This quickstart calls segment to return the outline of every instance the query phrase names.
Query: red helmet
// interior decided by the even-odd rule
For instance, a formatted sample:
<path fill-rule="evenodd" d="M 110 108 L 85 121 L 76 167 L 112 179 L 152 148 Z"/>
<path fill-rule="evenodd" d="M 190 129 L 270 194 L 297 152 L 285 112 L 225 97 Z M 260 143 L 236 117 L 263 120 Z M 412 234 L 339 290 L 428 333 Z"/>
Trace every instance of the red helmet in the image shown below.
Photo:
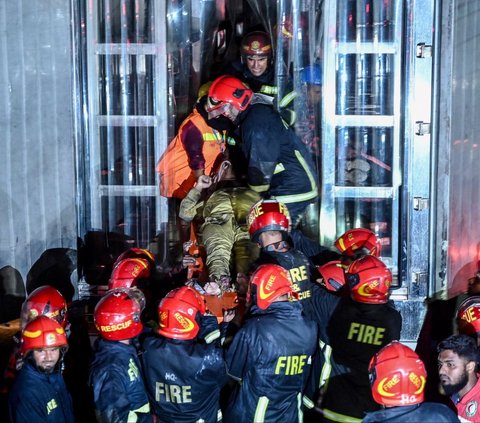
<path fill-rule="evenodd" d="M 289 233 L 291 221 L 289 212 L 286 205 L 276 200 L 260 200 L 251 207 L 248 217 L 249 234 L 253 242 L 258 242 L 260 234 L 266 231 L 281 231 L 287 234 Z"/>
<path fill-rule="evenodd" d="M 47 285 L 37 288 L 29 294 L 22 306 L 21 315 L 21 323 L 24 327 L 28 322 L 41 315 L 44 315 L 55 320 L 64 328 L 67 326 L 67 304 L 64 297 L 58 290 L 51 286 Z"/>
<path fill-rule="evenodd" d="M 480 296 L 472 296 L 463 301 L 458 308 L 456 316 L 457 320 L 458 329 L 460 333 L 468 335 L 475 335 L 480 332 Z"/>
<path fill-rule="evenodd" d="M 129 288 L 137 285 L 137 280 L 150 277 L 150 265 L 148 259 L 138 258 L 126 258 L 116 264 L 112 272 L 108 285 L 108 289 L 123 288 Z"/>
<path fill-rule="evenodd" d="M 392 406 L 402 406 L 418 404 L 423 402 L 424 398 L 424 391 L 427 374 L 423 363 L 418 356 L 413 350 L 397 341 L 393 341 L 381 349 L 371 360 L 369 366 L 369 371 L 373 397 L 376 402 L 383 405 Z"/>
<path fill-rule="evenodd" d="M 321 266 L 318 266 L 317 269 L 322 277 L 323 283 L 327 290 L 334 292 L 339 291 L 345 284 L 345 269 L 340 260 L 334 260 L 336 261 L 331 261 Z"/>
<path fill-rule="evenodd" d="M 94 311 L 94 323 L 101 337 L 108 340 L 115 341 L 130 339 L 140 334 L 143 329 L 141 321 L 141 316 L 145 303 L 145 299 L 142 292 L 137 289 L 134 288 L 130 289 L 115 289 L 106 293 L 97 304 Z"/>
<path fill-rule="evenodd" d="M 355 228 L 347 231 L 335 241 L 335 245 L 340 252 L 348 256 L 352 256 L 359 253 L 368 254 L 375 256 L 380 256 L 381 246 L 380 242 L 374 232 L 364 228 Z"/>
<path fill-rule="evenodd" d="M 258 267 L 252 275 L 251 278 L 252 291 L 256 299 L 257 306 L 261 309 L 266 309 L 279 297 L 285 294 L 288 294 L 290 298 L 298 299 L 298 294 L 294 291 L 288 271 L 279 265 L 273 264 L 266 264 Z"/>
<path fill-rule="evenodd" d="M 136 258 L 145 259 L 149 262 L 150 266 L 154 266 L 155 262 L 155 257 L 153 253 L 147 249 L 137 248 L 133 247 L 135 248 L 130 248 L 119 255 L 113 266 L 115 268 L 118 263 L 125 259 L 130 258 Z"/>
<path fill-rule="evenodd" d="M 158 308 L 159 320 L 159 328 L 158 333 L 168 338 L 174 339 L 187 340 L 194 339 L 197 335 L 200 328 L 196 319 L 197 313 L 205 314 L 205 303 L 203 297 L 193 288 L 184 286 L 170 291 L 164 299 L 160 303 Z"/>
<path fill-rule="evenodd" d="M 260 31 L 254 31 L 244 36 L 241 43 L 241 55 L 242 57 L 255 55 L 260 56 L 266 56 L 271 58 L 273 53 L 272 44 L 269 36 L 266 32 Z"/>
<path fill-rule="evenodd" d="M 188 286 L 183 286 L 170 291 L 166 296 L 166 298 L 175 298 L 183 301 L 198 309 L 201 314 L 205 314 L 206 310 L 206 303 L 204 298 L 195 288 Z"/>
<path fill-rule="evenodd" d="M 22 332 L 20 352 L 23 356 L 27 355 L 29 351 L 36 349 L 40 349 L 56 347 L 68 347 L 67 338 L 63 327 L 55 320 L 44 315 L 41 315 L 28 322 Z"/>
<path fill-rule="evenodd" d="M 388 302 L 389 290 L 392 280 L 392 274 L 386 265 L 378 258 L 370 255 L 366 255 L 354 261 L 347 270 L 346 275 L 352 299 L 358 302 L 373 304 L 382 304 Z"/>
<path fill-rule="evenodd" d="M 223 75 L 214 80 L 208 92 L 207 111 L 210 113 L 218 109 L 218 114 L 222 114 L 222 108 L 226 106 L 232 106 L 238 111 L 244 111 L 248 106 L 252 100 L 253 92 L 250 88 L 238 79 L 232 76 L 227 75 Z"/>

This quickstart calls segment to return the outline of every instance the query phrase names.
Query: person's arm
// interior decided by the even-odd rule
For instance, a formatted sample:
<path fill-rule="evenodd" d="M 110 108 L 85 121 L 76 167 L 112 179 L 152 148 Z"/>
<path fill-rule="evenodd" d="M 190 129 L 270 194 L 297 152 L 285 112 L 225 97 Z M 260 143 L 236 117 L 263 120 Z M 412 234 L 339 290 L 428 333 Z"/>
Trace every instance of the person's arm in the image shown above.
<path fill-rule="evenodd" d="M 285 127 L 280 116 L 275 110 L 268 106 L 262 105 L 254 105 L 242 126 L 242 136 L 244 152 L 248 162 L 247 177 L 250 188 L 255 191 L 260 193 L 268 191 L 274 173 L 282 171 L 279 164 L 280 160 L 280 148 L 281 140 L 285 135 Z"/>
<path fill-rule="evenodd" d="M 197 178 L 204 174 L 205 162 L 205 158 L 203 154 L 203 144 L 204 146 L 203 136 L 201 132 L 194 124 L 189 122 L 183 127 L 181 140 L 188 158 L 188 164 Z"/>
<path fill-rule="evenodd" d="M 149 414 L 150 409 L 147 397 L 145 395 L 146 403 L 132 411 L 130 396 L 126 389 L 122 378 L 119 371 L 110 371 L 105 373 L 101 376 L 102 380 L 97 380 L 94 385 L 95 397 L 95 414 L 99 423 L 121 423 L 131 421 L 135 414 Z"/>
<path fill-rule="evenodd" d="M 179 217 L 186 222 L 190 222 L 194 219 L 198 212 L 198 209 L 203 206 L 203 202 L 200 204 L 201 195 L 204 189 L 210 188 L 212 181 L 210 177 L 205 175 L 201 175 L 198 179 L 194 187 L 188 192 L 186 197 L 181 201 L 179 209 Z"/>

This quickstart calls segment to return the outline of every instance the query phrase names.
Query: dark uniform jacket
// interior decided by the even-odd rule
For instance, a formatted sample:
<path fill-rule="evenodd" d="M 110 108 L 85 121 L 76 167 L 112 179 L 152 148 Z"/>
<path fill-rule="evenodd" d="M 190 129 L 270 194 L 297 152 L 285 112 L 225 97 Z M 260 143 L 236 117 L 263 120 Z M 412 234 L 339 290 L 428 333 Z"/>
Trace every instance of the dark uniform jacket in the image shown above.
<path fill-rule="evenodd" d="M 227 352 L 226 359 L 229 375 L 241 382 L 233 392 L 225 412 L 225 421 L 234 423 L 243 422 L 294 422 L 300 419 L 300 407 L 305 380 L 309 370 L 311 357 L 314 353 L 317 334 L 315 322 L 303 318 L 301 302 L 274 302 L 265 311 L 253 306 L 251 316 L 235 336 Z"/>
<path fill-rule="evenodd" d="M 223 350 L 218 346 L 218 342 L 207 344 L 196 339 L 190 340 L 176 340 L 158 336 L 149 336 L 144 339 L 143 344 L 144 351 L 142 356 L 146 377 L 146 382 L 154 411 L 160 422 L 169 422 L 174 423 L 203 421 L 207 423 L 221 421 L 222 417 L 219 404 L 220 390 L 227 380 Z"/>
<path fill-rule="evenodd" d="M 367 304 L 354 301 L 348 297 L 342 297 L 328 322 L 327 331 L 328 339 L 323 340 L 331 346 L 331 353 L 330 360 L 331 371 L 322 405 L 324 416 L 330 421 L 355 421 L 355 418 L 360 420 L 365 416 L 365 412 L 377 410 L 380 406 L 373 400 L 368 373 L 368 366 L 372 356 L 391 341 L 400 339 L 401 323 L 401 314 L 393 307 L 393 303 L 381 304 Z"/>
<path fill-rule="evenodd" d="M 11 423 L 74 423 L 74 416 L 71 398 L 68 392 L 62 376 L 59 371 L 49 374 L 42 373 L 37 370 L 34 365 L 27 361 L 17 375 L 9 396 L 9 411 Z"/>
<path fill-rule="evenodd" d="M 311 264 L 308 258 L 301 252 L 295 249 L 291 248 L 287 251 L 283 252 L 275 251 L 270 251 L 266 248 L 261 248 L 260 255 L 254 264 L 254 268 L 264 264 L 277 264 L 289 271 L 290 276 L 294 290 L 299 294 L 299 300 L 311 298 L 312 288 L 315 284 L 311 282 Z"/>
<path fill-rule="evenodd" d="M 293 223 L 295 223 L 298 217 L 317 196 L 318 192 L 313 164 L 304 144 L 298 138 L 293 130 L 284 124 L 279 114 L 272 107 L 265 104 L 252 104 L 240 116 L 240 132 L 242 143 L 242 149 L 248 162 L 247 177 L 251 188 L 266 197 L 273 196 L 279 201 L 285 203 L 289 210 Z"/>
<path fill-rule="evenodd" d="M 98 421 L 107 423 L 132 421 L 135 417 L 137 422 L 152 422 L 153 418 L 150 412 L 148 397 L 141 372 L 141 368 L 136 349 L 133 345 L 129 345 L 119 342 L 99 339 L 97 344 L 94 358 L 90 368 L 90 384 L 93 389 L 96 416 Z"/>
<path fill-rule="evenodd" d="M 369 413 L 361 422 L 368 423 L 380 422 L 403 423 L 419 422 L 432 423 L 440 423 L 447 422 L 456 423 L 460 421 L 457 415 L 449 408 L 445 404 L 431 403 L 423 403 L 415 405 L 387 408 Z"/>
<path fill-rule="evenodd" d="M 273 97 L 278 93 L 278 89 L 275 84 L 275 71 L 274 66 L 269 65 L 265 72 L 259 76 L 254 76 L 245 64 L 244 64 L 239 60 L 231 63 L 231 66 L 227 68 L 225 74 L 232 75 L 248 85 L 254 92 L 258 92 Z"/>

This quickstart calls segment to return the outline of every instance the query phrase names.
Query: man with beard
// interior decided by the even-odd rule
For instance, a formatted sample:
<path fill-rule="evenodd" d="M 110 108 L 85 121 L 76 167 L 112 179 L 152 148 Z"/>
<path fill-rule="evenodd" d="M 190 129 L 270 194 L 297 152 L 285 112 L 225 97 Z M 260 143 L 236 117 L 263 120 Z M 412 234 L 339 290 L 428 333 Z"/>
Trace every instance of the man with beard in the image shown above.
<path fill-rule="evenodd" d="M 63 357 L 68 345 L 66 336 L 63 327 L 56 321 L 46 316 L 40 316 L 27 324 L 22 332 L 20 352 L 23 358 L 23 365 L 16 378 L 9 397 L 9 404 L 10 422 L 15 423 L 28 422 L 69 423 L 74 422 L 74 417 L 71 398 L 68 392 L 61 373 Z"/>
<path fill-rule="evenodd" d="M 438 354 L 438 369 L 441 387 L 454 403 L 458 413 L 461 418 L 471 422 L 480 422 L 480 384 L 477 372 L 478 368 L 479 352 L 475 340 L 469 336 L 461 334 L 462 335 L 453 335 L 439 343 L 437 348 Z"/>

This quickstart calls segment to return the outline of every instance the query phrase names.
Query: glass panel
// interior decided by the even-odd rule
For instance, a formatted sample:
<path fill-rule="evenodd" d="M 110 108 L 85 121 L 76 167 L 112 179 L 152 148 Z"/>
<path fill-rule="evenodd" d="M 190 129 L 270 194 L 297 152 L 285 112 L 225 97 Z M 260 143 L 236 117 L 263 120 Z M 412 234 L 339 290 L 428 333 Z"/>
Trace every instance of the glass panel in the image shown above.
<path fill-rule="evenodd" d="M 154 128 L 150 127 L 100 127 L 101 161 L 100 176 L 102 185 L 124 185 L 128 186 L 139 185 L 155 185 L 155 160 L 152 143 Z"/>
<path fill-rule="evenodd" d="M 343 198 L 337 198 L 335 202 L 335 206 L 337 217 L 337 232 L 339 235 L 350 229 L 360 227 L 366 228 L 372 230 L 380 240 L 382 245 L 382 249 L 381 253 L 382 257 L 391 257 L 392 253 L 392 227 L 391 223 L 393 219 L 392 210 L 392 199 L 365 198 L 359 199 Z"/>
<path fill-rule="evenodd" d="M 399 140 L 401 117 L 401 38 L 402 0 L 330 0 L 325 3 L 325 33 L 323 101 L 322 178 L 321 221 L 320 235 L 323 243 L 327 245 L 346 230 L 356 226 L 371 229 L 380 237 L 384 246 L 381 256 L 394 273 L 398 271 L 399 219 L 399 189 L 401 182 L 401 144 Z"/>
<path fill-rule="evenodd" d="M 102 228 L 106 230 L 124 235 L 135 239 L 137 246 L 148 247 L 155 238 L 155 197 L 117 196 L 110 196 L 108 197 L 102 197 L 102 209 L 107 212 L 102 214 Z"/>
<path fill-rule="evenodd" d="M 152 43 L 155 41 L 153 20 L 154 6 L 154 1 L 144 0 L 125 0 L 121 1 L 115 0 L 98 0 L 97 5 L 98 15 L 100 18 L 98 21 L 98 43 Z"/>
<path fill-rule="evenodd" d="M 336 167 L 335 184 L 338 186 L 379 186 L 384 187 L 392 185 L 393 138 L 393 128 L 379 127 L 381 128 L 363 127 L 344 127 L 336 129 Z"/>
<path fill-rule="evenodd" d="M 107 55 L 98 55 L 99 101 L 99 115 L 154 115 L 153 107 L 154 87 L 152 82 L 155 59 L 153 56 L 145 55 L 122 55 L 111 54 Z"/>
<path fill-rule="evenodd" d="M 394 86 L 393 80 L 394 76 L 393 72 L 394 56 L 390 54 L 339 54 L 337 57 L 337 87 L 338 93 L 336 107 L 336 113 L 340 115 L 349 115 L 353 114 L 364 115 L 392 115 L 394 107 L 394 98 L 393 94 Z"/>

